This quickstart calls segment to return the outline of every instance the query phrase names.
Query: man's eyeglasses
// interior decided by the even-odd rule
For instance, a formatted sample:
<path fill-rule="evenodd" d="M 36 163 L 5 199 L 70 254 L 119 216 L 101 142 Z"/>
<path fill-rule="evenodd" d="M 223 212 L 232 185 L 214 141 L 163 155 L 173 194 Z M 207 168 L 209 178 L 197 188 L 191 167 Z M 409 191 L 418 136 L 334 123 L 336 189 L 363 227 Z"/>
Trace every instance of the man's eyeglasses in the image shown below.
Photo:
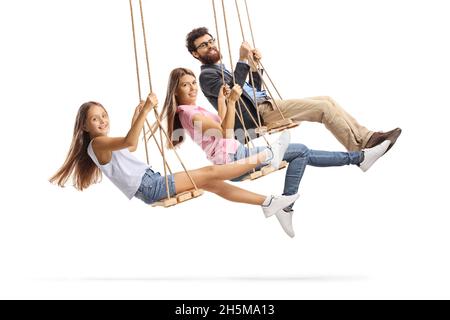
<path fill-rule="evenodd" d="M 213 38 L 209 40 L 201 43 L 200 45 L 196 47 L 196 50 L 203 49 L 207 48 L 209 46 L 213 46 L 215 43 L 217 41 Z"/>

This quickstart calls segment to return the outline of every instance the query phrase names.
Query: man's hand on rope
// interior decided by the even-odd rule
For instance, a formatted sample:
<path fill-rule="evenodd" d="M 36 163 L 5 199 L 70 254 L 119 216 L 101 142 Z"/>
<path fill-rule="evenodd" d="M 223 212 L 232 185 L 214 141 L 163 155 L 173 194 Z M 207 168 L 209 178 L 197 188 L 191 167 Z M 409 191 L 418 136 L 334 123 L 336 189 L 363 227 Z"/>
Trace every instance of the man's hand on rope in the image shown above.
<path fill-rule="evenodd" d="M 251 52 L 250 56 L 249 54 L 249 64 L 253 72 L 257 72 L 258 69 L 260 64 L 260 60 L 262 59 L 262 56 L 259 50 L 258 49 L 254 49 Z"/>
<path fill-rule="evenodd" d="M 248 42 L 244 42 L 241 44 L 240 51 L 240 61 L 244 61 L 247 62 L 252 54 L 252 49 L 249 43 Z"/>
<path fill-rule="evenodd" d="M 254 62 L 255 62 L 258 66 L 262 58 L 262 55 L 260 51 L 258 50 L 260 49 L 253 49 L 252 52 L 252 58 Z"/>
<path fill-rule="evenodd" d="M 243 42 L 240 48 L 240 61 L 248 62 L 253 72 L 256 72 L 259 66 L 260 62 L 262 58 L 261 52 L 257 49 L 252 49 L 252 48 L 248 42 Z"/>

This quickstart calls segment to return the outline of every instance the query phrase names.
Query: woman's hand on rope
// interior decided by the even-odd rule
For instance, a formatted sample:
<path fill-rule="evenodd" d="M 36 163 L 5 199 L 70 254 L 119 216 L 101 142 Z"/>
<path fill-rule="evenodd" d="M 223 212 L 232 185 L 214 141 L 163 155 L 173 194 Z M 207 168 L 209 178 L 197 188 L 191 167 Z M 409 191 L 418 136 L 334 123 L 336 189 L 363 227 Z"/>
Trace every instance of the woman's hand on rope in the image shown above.
<path fill-rule="evenodd" d="M 222 102 L 223 101 L 224 103 L 226 99 L 233 103 L 236 103 L 239 99 L 242 94 L 242 88 L 240 85 L 236 84 L 237 85 L 234 85 L 232 89 L 227 85 L 223 85 L 220 90 L 218 99 Z"/>
<path fill-rule="evenodd" d="M 222 121 L 224 120 L 227 112 L 226 101 L 227 97 L 229 94 L 230 89 L 228 85 L 222 85 L 219 90 L 218 99 L 218 114 Z"/>
<path fill-rule="evenodd" d="M 235 85 L 234 85 L 230 93 L 229 94 L 228 98 L 230 102 L 235 103 L 239 100 L 241 96 L 243 91 L 241 86 L 237 84 Z"/>
<path fill-rule="evenodd" d="M 223 85 L 219 91 L 218 101 L 219 100 L 224 102 L 228 97 L 231 91 L 230 87 L 227 85 Z"/>
<path fill-rule="evenodd" d="M 227 87 L 226 97 L 229 101 L 224 109 L 226 112 L 222 119 L 221 127 L 222 127 L 223 136 L 229 139 L 234 139 L 235 114 L 236 102 L 238 101 L 242 93 L 242 88 L 236 83 L 231 90 Z"/>

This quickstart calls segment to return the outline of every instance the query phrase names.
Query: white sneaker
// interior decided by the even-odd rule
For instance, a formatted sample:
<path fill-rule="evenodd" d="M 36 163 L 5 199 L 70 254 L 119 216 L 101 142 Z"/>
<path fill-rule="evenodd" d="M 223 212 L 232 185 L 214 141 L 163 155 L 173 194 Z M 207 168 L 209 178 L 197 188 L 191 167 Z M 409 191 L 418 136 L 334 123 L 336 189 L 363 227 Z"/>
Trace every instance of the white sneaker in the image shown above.
<path fill-rule="evenodd" d="M 296 195 L 284 196 L 272 196 L 270 202 L 268 206 L 262 206 L 263 211 L 266 218 L 268 218 L 272 216 L 278 212 L 278 211 L 283 209 L 287 207 L 297 200 L 299 198 L 299 194 L 294 194 Z"/>
<path fill-rule="evenodd" d="M 363 162 L 359 165 L 362 171 L 364 172 L 368 171 L 375 162 L 381 157 L 385 154 L 391 143 L 391 140 L 387 140 L 382 143 L 374 147 L 369 149 L 363 150 L 364 154 L 364 158 Z"/>
<path fill-rule="evenodd" d="M 272 149 L 273 156 L 271 160 L 270 161 L 270 165 L 276 170 L 278 170 L 282 161 L 283 161 L 284 155 L 289 145 L 290 141 L 290 135 L 289 131 L 284 131 L 280 136 L 276 142 L 272 145 Z"/>
<path fill-rule="evenodd" d="M 294 211 L 286 212 L 282 209 L 276 213 L 276 216 L 281 226 L 285 232 L 289 237 L 293 238 L 295 237 L 295 233 L 292 222 L 293 215 Z"/>

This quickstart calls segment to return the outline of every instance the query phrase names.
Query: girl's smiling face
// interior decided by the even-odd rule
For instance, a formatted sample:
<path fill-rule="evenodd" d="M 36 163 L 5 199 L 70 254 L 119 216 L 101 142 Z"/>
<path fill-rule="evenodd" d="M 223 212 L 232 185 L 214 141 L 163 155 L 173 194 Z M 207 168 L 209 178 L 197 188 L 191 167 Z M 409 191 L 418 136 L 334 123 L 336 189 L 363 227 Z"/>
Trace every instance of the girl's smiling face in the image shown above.
<path fill-rule="evenodd" d="M 85 131 L 89 133 L 92 139 L 99 136 L 106 136 L 109 132 L 109 117 L 105 109 L 98 105 L 92 105 L 89 109 L 87 115 L 85 126 Z"/>
<path fill-rule="evenodd" d="M 176 91 L 176 95 L 178 102 L 178 104 L 183 105 L 195 105 L 198 91 L 198 87 L 196 78 L 190 75 L 185 75 L 180 79 L 178 87 Z"/>

